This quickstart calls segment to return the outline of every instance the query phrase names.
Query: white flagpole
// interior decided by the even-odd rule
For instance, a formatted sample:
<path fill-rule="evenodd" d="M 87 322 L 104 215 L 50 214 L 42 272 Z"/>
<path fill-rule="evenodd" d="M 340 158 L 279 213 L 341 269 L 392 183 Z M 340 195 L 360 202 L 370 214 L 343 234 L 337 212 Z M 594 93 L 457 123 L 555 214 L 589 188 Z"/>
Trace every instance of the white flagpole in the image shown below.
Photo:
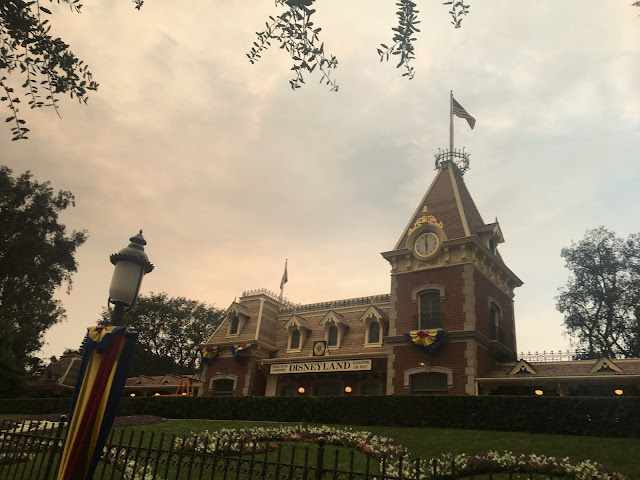
<path fill-rule="evenodd" d="M 450 92 L 450 147 L 449 160 L 453 160 L 454 138 L 453 116 L 453 98 L 452 89 Z"/>

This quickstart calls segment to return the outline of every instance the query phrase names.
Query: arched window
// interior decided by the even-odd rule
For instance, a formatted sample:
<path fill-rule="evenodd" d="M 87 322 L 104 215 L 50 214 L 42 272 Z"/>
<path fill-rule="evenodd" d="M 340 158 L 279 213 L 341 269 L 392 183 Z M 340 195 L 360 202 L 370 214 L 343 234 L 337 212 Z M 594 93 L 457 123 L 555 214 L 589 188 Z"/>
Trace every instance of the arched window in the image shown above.
<path fill-rule="evenodd" d="M 231 326 L 230 324 L 229 334 L 231 335 L 238 334 L 238 332 L 239 320 L 237 316 L 233 316 L 231 320 Z"/>
<path fill-rule="evenodd" d="M 333 325 L 329 327 L 328 334 L 328 343 L 327 341 L 328 346 L 338 346 L 338 330 L 337 326 Z"/>
<path fill-rule="evenodd" d="M 503 340 L 502 336 L 502 332 L 500 324 L 501 322 L 501 312 L 499 307 L 494 303 L 490 303 L 490 320 L 489 324 L 490 330 L 490 336 L 492 340 L 496 340 L 501 341 Z"/>
<path fill-rule="evenodd" d="M 430 372 L 424 372 L 411 375 L 410 378 L 410 393 L 435 392 L 448 392 L 448 377 L 446 373 Z"/>
<path fill-rule="evenodd" d="M 420 316 L 419 314 L 418 329 L 421 330 L 439 328 L 441 328 L 440 297 L 440 292 L 429 291 L 420 295 L 419 300 Z"/>
<path fill-rule="evenodd" d="M 368 336 L 368 343 L 380 343 L 380 323 L 376 321 L 372 321 L 369 325 Z"/>
<path fill-rule="evenodd" d="M 300 347 L 300 330 L 296 329 L 291 332 L 290 349 L 299 349 Z"/>

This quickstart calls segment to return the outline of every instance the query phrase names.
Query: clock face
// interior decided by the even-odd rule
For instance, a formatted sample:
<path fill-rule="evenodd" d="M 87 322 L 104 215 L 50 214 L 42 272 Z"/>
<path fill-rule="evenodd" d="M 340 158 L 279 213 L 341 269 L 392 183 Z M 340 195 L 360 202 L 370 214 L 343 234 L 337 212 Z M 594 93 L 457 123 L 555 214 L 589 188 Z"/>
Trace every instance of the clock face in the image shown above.
<path fill-rule="evenodd" d="M 324 355 L 326 347 L 326 342 L 324 341 L 315 341 L 313 347 L 313 352 L 315 356 L 320 356 Z"/>
<path fill-rule="evenodd" d="M 415 243 L 414 250 L 419 257 L 426 258 L 431 256 L 435 253 L 439 246 L 440 241 L 438 236 L 431 232 L 426 232 L 419 236 Z"/>

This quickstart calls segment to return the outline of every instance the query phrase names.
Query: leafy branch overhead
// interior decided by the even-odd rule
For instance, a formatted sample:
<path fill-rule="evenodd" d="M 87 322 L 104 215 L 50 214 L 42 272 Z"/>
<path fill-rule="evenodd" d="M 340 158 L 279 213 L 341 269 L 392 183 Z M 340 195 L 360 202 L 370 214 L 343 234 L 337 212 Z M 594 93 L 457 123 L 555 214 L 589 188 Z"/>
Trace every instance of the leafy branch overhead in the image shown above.
<path fill-rule="evenodd" d="M 77 58 L 63 41 L 50 35 L 51 26 L 44 16 L 52 14 L 49 9 L 40 5 L 39 1 L 12 0 L 0 2 L 0 101 L 5 103 L 11 114 L 4 120 L 11 125 L 12 140 L 26 139 L 28 131 L 20 111 L 21 98 L 13 84 L 16 78 L 21 78 L 20 89 L 30 108 L 53 107 L 59 116 L 56 104 L 58 94 L 68 93 L 71 98 L 77 98 L 82 104 L 88 101 L 87 90 L 97 90 L 98 85 L 93 79 L 87 65 Z M 81 8 L 80 0 L 57 0 L 57 3 L 66 3 L 72 11 L 79 13 Z"/>
<path fill-rule="evenodd" d="M 261 58 L 260 54 L 271 46 L 271 41 L 276 41 L 280 43 L 280 48 L 288 52 L 294 63 L 291 69 L 294 73 L 294 77 L 290 81 L 291 88 L 295 90 L 305 83 L 303 74 L 306 72 L 311 73 L 317 68 L 321 75 L 320 83 L 325 83 L 330 86 L 331 91 L 338 91 L 338 85 L 331 76 L 331 70 L 337 68 L 337 60 L 335 56 L 325 54 L 324 45 L 319 39 L 320 28 L 315 28 L 311 18 L 315 10 L 310 8 L 315 0 L 276 0 L 276 5 L 285 5 L 288 9 L 277 17 L 270 16 L 264 31 L 256 32 L 257 38 L 248 54 L 249 61 L 253 64 Z"/>

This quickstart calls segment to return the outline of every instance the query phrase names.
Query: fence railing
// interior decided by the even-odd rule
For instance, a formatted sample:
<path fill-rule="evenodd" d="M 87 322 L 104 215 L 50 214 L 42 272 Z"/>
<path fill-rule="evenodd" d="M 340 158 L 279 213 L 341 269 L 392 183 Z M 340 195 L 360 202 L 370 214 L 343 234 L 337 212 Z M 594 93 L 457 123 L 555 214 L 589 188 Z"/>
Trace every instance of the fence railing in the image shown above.
<path fill-rule="evenodd" d="M 433 329 L 442 328 L 444 315 L 441 311 L 437 313 L 429 313 L 425 314 L 413 315 L 414 323 L 419 330 Z"/>
<path fill-rule="evenodd" d="M 361 453 L 357 459 L 354 449 L 326 448 L 326 440 L 320 437 L 303 446 L 292 444 L 285 451 L 282 444 L 248 442 L 231 445 L 208 441 L 208 437 L 178 438 L 174 435 L 146 435 L 143 430 L 121 430 L 109 437 L 93 479 L 98 480 L 171 480 L 176 479 L 269 480 L 424 480 L 466 478 L 492 478 L 492 473 L 501 473 L 503 478 L 534 478 L 533 472 L 528 466 L 521 470 L 499 468 L 496 459 L 489 459 L 486 468 L 470 467 L 463 458 L 463 463 L 453 458 L 427 461 L 403 456 L 378 458 Z M 17 480 L 56 480 L 62 452 L 65 423 L 4 421 L 0 426 L 0 479 Z M 544 471 L 544 475 L 535 478 L 554 479 L 553 471 Z M 540 462 L 540 457 L 535 457 L 534 462 Z"/>
<path fill-rule="evenodd" d="M 592 360 L 601 358 L 603 356 L 607 356 L 610 358 L 615 358 L 616 356 L 611 354 L 607 355 L 600 353 L 589 352 L 588 350 L 572 350 L 560 351 L 562 350 L 554 351 L 549 351 L 521 352 L 518 356 L 519 359 L 523 359 L 530 362 L 545 362 L 564 361 L 587 360 Z"/>

